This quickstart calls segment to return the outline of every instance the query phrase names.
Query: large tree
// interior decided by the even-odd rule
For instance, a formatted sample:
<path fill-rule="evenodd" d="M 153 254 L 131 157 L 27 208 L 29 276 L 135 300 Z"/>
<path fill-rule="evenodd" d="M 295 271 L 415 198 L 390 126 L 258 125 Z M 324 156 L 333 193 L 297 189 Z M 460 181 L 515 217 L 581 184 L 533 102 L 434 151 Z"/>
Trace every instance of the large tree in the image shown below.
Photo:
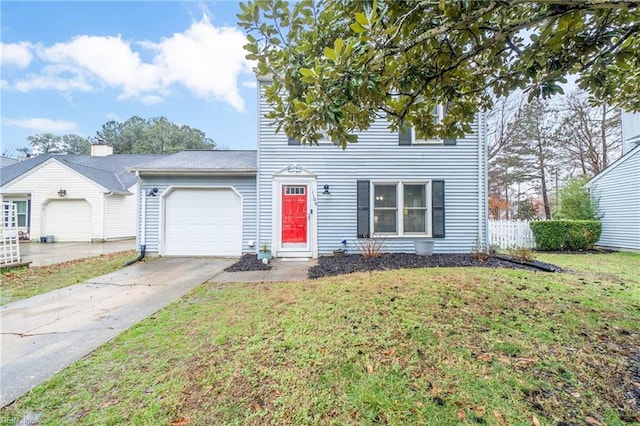
<path fill-rule="evenodd" d="M 620 156 L 621 148 L 621 127 L 620 110 L 605 104 L 594 106 L 589 103 L 586 94 L 582 92 L 575 92 L 561 98 L 561 107 L 564 111 L 563 117 L 557 132 L 557 136 L 568 175 L 578 175 L 588 177 L 594 176 L 603 170 L 614 160 Z"/>
<path fill-rule="evenodd" d="M 258 0 L 240 4 L 239 24 L 249 32 L 248 59 L 257 60 L 259 73 L 273 77 L 273 83 L 266 91 L 266 99 L 275 107 L 269 116 L 288 135 L 313 143 L 325 132 L 342 144 L 355 141 L 354 131 L 367 129 L 376 117 L 384 116 L 392 129 L 411 124 L 421 136 L 453 137 L 469 131 L 476 111 L 492 107 L 493 95 L 504 96 L 519 88 L 528 91 L 530 100 L 563 92 L 560 85 L 570 73 L 577 75 L 577 84 L 597 100 L 632 110 L 640 110 L 640 98 L 636 93 L 640 83 L 640 3 L 636 0 L 535 0 L 518 2 L 494 0 L 427 0 L 407 1 L 385 0 L 304 0 L 292 6 L 281 0 Z M 433 123 L 430 112 L 436 104 L 446 104 L 448 113 L 441 123 Z"/>
<path fill-rule="evenodd" d="M 90 145 L 87 139 L 74 134 L 56 135 L 49 133 L 42 133 L 26 137 L 31 147 L 31 151 L 35 154 L 86 154 L 90 152 Z M 18 149 L 25 154 L 29 152 L 28 148 Z"/>
<path fill-rule="evenodd" d="M 116 154 L 134 154 L 149 153 L 164 154 L 173 153 L 188 149 L 215 149 L 215 142 L 206 136 L 204 132 L 185 125 L 180 126 L 170 122 L 164 117 L 158 117 L 147 119 L 134 116 L 123 122 L 109 121 L 103 125 L 101 130 L 97 132 L 94 140 L 103 142 L 112 146 Z"/>

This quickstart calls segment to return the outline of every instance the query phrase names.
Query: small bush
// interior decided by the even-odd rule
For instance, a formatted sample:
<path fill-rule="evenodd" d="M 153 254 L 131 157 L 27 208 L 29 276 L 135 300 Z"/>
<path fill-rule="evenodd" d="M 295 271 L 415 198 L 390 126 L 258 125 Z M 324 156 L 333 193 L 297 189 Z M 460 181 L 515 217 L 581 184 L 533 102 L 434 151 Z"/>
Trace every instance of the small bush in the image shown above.
<path fill-rule="evenodd" d="M 482 243 L 478 238 L 476 242 L 474 249 L 473 249 L 471 254 L 472 254 L 473 259 L 479 262 L 485 262 L 490 256 L 490 252 L 486 245 Z"/>
<path fill-rule="evenodd" d="M 537 248 L 541 250 L 583 250 L 591 248 L 599 238 L 601 233 L 601 222 L 593 220 L 552 220 L 550 221 L 544 221 L 532 222 L 530 226 L 535 236 Z"/>
<path fill-rule="evenodd" d="M 363 256 L 367 258 L 372 258 L 380 256 L 383 252 L 384 238 L 370 238 L 366 235 L 363 235 L 364 238 L 356 240 L 354 240 L 354 246 L 361 251 Z"/>
<path fill-rule="evenodd" d="M 533 250 L 527 247 L 511 247 L 507 249 L 507 254 L 519 261 L 524 262 L 532 262 L 535 258 L 535 254 Z"/>

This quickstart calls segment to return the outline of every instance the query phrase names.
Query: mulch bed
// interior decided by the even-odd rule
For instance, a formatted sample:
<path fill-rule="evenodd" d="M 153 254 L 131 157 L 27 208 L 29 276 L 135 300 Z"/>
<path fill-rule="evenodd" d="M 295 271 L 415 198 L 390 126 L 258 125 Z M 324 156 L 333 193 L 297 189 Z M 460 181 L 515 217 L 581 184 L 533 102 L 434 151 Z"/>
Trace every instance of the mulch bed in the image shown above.
<path fill-rule="evenodd" d="M 232 265 L 227 268 L 223 271 L 230 272 L 259 271 L 260 270 L 270 270 L 272 266 L 263 264 L 262 262 L 258 260 L 256 254 L 246 254 L 241 257 L 239 261 Z"/>
<path fill-rule="evenodd" d="M 366 258 L 361 255 L 352 254 L 341 257 L 319 257 L 317 265 L 310 268 L 307 277 L 312 279 L 351 273 L 379 270 L 388 270 L 406 268 L 441 267 L 478 267 L 499 268 L 520 269 L 536 271 L 541 271 L 532 265 L 516 263 L 490 256 L 485 262 L 477 260 L 470 254 L 435 254 L 431 256 L 423 256 L 406 253 L 386 253 L 377 257 Z M 539 266 L 544 266 L 560 272 L 560 268 L 541 262 L 534 262 Z"/>
<path fill-rule="evenodd" d="M 561 269 L 552 265 L 537 261 L 526 264 L 506 260 L 505 255 L 501 258 L 491 257 L 484 261 L 477 260 L 470 254 L 435 254 L 431 256 L 423 256 L 406 253 L 384 253 L 377 257 L 367 258 L 358 254 L 351 254 L 340 257 L 326 256 L 319 258 L 317 265 L 309 268 L 308 278 L 314 279 L 318 278 L 359 272 L 389 270 L 407 268 L 442 267 L 478 267 L 499 268 L 520 269 L 536 271 L 540 271 L 535 265 L 561 272 Z M 266 270 L 272 269 L 270 265 L 266 265 L 257 259 L 255 254 L 247 254 L 242 256 L 238 262 L 225 269 L 226 272 L 236 272 Z"/>

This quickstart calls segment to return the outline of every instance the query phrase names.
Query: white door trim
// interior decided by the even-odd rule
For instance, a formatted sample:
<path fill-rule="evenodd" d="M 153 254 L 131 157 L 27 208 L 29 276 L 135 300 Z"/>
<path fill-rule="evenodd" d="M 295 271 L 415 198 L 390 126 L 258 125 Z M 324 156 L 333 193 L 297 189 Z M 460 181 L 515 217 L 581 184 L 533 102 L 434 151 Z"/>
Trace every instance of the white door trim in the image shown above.
<path fill-rule="evenodd" d="M 317 180 L 315 174 L 309 173 L 282 173 L 274 175 L 272 187 L 273 212 L 272 223 L 272 243 L 271 241 L 272 252 L 275 257 L 297 257 L 318 258 L 317 239 Z M 283 186 L 305 186 L 307 198 L 307 215 L 308 219 L 307 236 L 307 242 L 306 247 L 292 248 L 284 248 L 282 242 L 282 196 Z"/>

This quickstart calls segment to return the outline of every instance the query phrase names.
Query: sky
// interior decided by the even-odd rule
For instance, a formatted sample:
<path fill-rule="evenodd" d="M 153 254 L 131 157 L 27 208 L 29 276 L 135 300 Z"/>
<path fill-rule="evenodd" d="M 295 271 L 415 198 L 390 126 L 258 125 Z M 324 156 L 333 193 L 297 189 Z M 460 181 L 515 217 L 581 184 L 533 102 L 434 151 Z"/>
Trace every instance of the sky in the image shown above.
<path fill-rule="evenodd" d="M 17 148 L 29 146 L 27 136 L 48 132 L 59 135 L 76 134 L 85 137 L 93 136 L 109 120 L 122 122 L 135 115 L 145 118 L 163 116 L 172 122 L 201 130 L 222 149 L 255 149 L 257 131 L 256 80 L 242 47 L 246 42 L 243 30 L 237 26 L 238 1 L 87 1 L 3 1 L 0 5 L 1 72 L 0 76 L 1 114 L 0 152 L 18 157 Z"/>

